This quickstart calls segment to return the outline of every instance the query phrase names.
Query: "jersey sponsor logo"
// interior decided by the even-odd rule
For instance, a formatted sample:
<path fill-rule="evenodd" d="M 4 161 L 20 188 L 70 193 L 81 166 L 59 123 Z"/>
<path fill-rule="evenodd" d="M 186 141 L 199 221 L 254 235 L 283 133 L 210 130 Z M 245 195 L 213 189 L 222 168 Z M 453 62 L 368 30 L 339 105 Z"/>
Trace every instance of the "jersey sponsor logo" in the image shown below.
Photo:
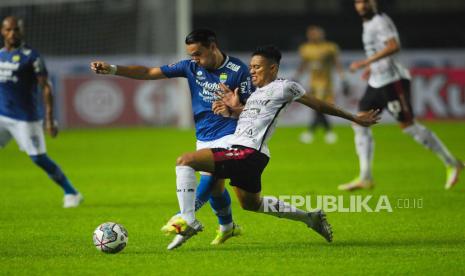
<path fill-rule="evenodd" d="M 226 66 L 226 68 L 228 68 L 235 72 L 238 72 L 239 68 L 240 70 L 240 65 L 235 64 L 231 62 L 227 62 L 229 63 Z"/>
<path fill-rule="evenodd" d="M 249 77 L 247 77 L 247 80 L 243 82 L 240 83 L 240 92 L 243 94 L 250 94 L 251 92 L 251 78 Z"/>
<path fill-rule="evenodd" d="M 197 71 L 196 75 L 196 79 L 200 81 L 202 81 L 206 79 L 206 78 L 207 77 L 203 76 L 203 72 L 201 71 Z"/>
<path fill-rule="evenodd" d="M 20 61 L 20 55 L 15 55 L 12 57 L 12 61 L 16 63 Z"/>
<path fill-rule="evenodd" d="M 204 82 L 202 82 L 196 79 L 196 84 L 202 87 L 202 91 L 198 93 L 200 97 L 201 97 L 204 102 L 211 103 L 217 100 L 216 92 L 220 91 L 220 88 L 218 83 Z"/>
<path fill-rule="evenodd" d="M 29 56 L 30 55 L 32 51 L 29 49 L 22 49 L 22 51 L 21 51 L 24 55 Z"/>
<path fill-rule="evenodd" d="M 268 104 L 271 100 L 267 100 L 253 99 L 249 99 L 247 102 L 248 105 L 254 105 L 263 106 L 267 106 Z"/>
<path fill-rule="evenodd" d="M 4 62 L 0 62 L 0 82 L 4 82 L 11 81 L 15 83 L 18 81 L 18 77 L 13 75 L 13 71 L 15 71 L 19 69 L 20 64 L 18 63 Z"/>
<path fill-rule="evenodd" d="M 255 119 L 260 114 L 261 110 L 260 108 L 247 108 L 242 111 L 240 115 L 241 118 L 248 118 Z"/>

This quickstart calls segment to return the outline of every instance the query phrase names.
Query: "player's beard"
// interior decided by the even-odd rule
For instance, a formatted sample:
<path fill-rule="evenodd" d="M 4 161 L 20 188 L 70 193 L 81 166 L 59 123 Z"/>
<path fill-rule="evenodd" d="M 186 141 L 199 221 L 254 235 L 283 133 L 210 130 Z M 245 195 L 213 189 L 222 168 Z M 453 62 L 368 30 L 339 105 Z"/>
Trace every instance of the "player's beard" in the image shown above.
<path fill-rule="evenodd" d="M 365 20 L 370 20 L 374 17 L 376 13 L 375 12 L 371 10 L 372 11 L 367 11 L 365 14 L 361 15 L 362 19 Z"/>

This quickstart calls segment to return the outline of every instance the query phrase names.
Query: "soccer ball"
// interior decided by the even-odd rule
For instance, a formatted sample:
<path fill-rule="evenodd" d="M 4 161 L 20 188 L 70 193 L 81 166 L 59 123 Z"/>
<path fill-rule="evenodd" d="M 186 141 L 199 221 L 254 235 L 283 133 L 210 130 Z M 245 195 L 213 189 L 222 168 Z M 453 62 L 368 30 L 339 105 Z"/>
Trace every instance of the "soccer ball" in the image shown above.
<path fill-rule="evenodd" d="M 102 224 L 97 227 L 93 234 L 93 241 L 96 249 L 105 253 L 117 253 L 121 251 L 126 247 L 128 239 L 128 233 L 126 229 L 120 224 L 112 222 L 107 222 Z"/>

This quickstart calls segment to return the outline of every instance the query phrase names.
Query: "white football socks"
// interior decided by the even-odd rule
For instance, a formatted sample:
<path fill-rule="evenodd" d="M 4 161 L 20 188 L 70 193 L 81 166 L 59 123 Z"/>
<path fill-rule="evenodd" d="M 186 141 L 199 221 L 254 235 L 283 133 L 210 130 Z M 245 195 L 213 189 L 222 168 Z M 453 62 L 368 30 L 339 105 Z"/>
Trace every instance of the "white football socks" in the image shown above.
<path fill-rule="evenodd" d="M 355 133 L 355 141 L 356 151 L 359 158 L 360 172 L 360 180 L 372 180 L 372 164 L 374 152 L 374 141 L 372 135 L 371 128 L 364 127 L 357 125 L 351 125 Z"/>
<path fill-rule="evenodd" d="M 403 132 L 409 135 L 414 138 L 414 140 L 431 150 L 447 165 L 452 166 L 456 165 L 456 159 L 452 155 L 447 148 L 435 134 L 424 126 L 416 122 L 414 124 L 404 129 Z"/>
<path fill-rule="evenodd" d="M 257 212 L 266 214 L 281 218 L 283 218 L 302 222 L 307 223 L 309 219 L 308 213 L 291 205 L 288 203 L 279 200 L 275 197 L 270 196 L 266 196 L 262 198 L 262 203 L 260 207 Z"/>
<path fill-rule="evenodd" d="M 195 221 L 195 202 L 196 192 L 195 194 L 197 179 L 196 181 L 195 170 L 188 166 L 176 166 L 176 179 L 177 193 L 178 201 L 182 218 L 190 225 Z"/>

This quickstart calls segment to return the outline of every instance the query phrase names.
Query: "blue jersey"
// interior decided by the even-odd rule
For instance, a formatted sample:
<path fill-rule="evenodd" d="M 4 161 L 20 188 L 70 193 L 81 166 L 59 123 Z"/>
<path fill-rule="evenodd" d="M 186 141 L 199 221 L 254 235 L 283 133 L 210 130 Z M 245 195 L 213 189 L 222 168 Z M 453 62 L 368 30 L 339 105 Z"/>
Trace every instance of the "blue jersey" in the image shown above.
<path fill-rule="evenodd" d="M 47 71 L 45 65 L 38 52 L 26 46 L 22 46 L 18 48 L 8 51 L 4 48 L 0 49 L 0 115 L 23 121 L 36 121 L 42 119 L 42 110 L 37 81 L 37 76 L 47 76 Z"/>
<path fill-rule="evenodd" d="M 183 77 L 187 78 L 189 84 L 197 139 L 201 141 L 210 141 L 215 140 L 235 132 L 237 120 L 232 118 L 226 118 L 222 116 L 214 114 L 212 110 L 212 104 L 216 99 L 215 93 L 220 91 L 219 82 L 223 83 L 233 91 L 237 88 L 240 88 L 240 98 L 244 103 L 253 91 L 249 71 L 247 66 L 237 58 L 226 56 L 223 64 L 217 69 L 210 71 L 198 65 L 193 61 L 189 60 L 183 60 L 174 64 L 161 66 L 161 69 L 164 75 L 169 78 L 179 77 Z"/>

